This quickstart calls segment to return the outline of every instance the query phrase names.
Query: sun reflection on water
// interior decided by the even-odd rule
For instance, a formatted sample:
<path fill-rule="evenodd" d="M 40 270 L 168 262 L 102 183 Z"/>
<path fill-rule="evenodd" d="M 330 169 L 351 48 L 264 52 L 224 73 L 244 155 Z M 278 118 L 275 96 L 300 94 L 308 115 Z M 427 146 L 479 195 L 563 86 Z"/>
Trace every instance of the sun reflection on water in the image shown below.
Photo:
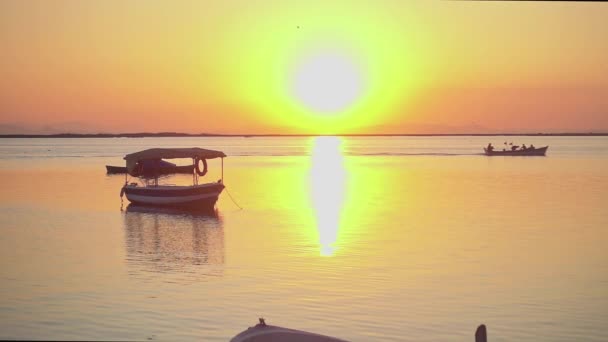
<path fill-rule="evenodd" d="M 310 190 L 312 205 L 315 211 L 316 223 L 321 251 L 321 256 L 330 256 L 334 254 L 340 225 L 340 217 L 344 202 L 344 198 L 346 178 L 346 172 L 342 152 L 342 139 L 338 137 L 323 136 L 314 138 L 311 157 L 310 182 Z"/>

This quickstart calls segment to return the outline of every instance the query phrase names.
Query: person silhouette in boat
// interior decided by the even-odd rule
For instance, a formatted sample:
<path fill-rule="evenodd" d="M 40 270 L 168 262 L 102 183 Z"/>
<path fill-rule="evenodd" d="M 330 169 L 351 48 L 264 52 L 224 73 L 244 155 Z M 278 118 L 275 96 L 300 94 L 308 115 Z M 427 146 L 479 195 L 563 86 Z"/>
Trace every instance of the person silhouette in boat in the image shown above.
<path fill-rule="evenodd" d="M 527 150 L 527 148 L 525 144 L 522 144 L 522 150 Z"/>
<path fill-rule="evenodd" d="M 531 144 L 529 148 L 529 149 L 534 150 L 535 148 L 533 144 Z"/>
<path fill-rule="evenodd" d="M 487 151 L 490 152 L 492 152 L 494 150 L 494 146 L 493 148 L 492 143 L 489 143 L 487 147 Z"/>

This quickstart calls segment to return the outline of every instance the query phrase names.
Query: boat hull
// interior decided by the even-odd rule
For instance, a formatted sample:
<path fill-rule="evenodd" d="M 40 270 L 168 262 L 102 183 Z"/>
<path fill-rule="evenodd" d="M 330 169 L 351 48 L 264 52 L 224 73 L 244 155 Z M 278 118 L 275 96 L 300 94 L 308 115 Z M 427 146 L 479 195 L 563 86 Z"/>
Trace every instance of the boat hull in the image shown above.
<path fill-rule="evenodd" d="M 508 151 L 488 151 L 485 147 L 484 149 L 485 155 L 490 156 L 545 156 L 548 146 L 540 148 L 522 150 Z"/>
<path fill-rule="evenodd" d="M 347 342 L 344 340 L 319 334 L 276 326 L 261 323 L 247 329 L 232 338 L 229 342 L 311 342 Z"/>
<path fill-rule="evenodd" d="M 126 167 L 116 166 L 106 165 L 106 170 L 108 174 L 123 174 L 127 172 L 127 168 Z"/>
<path fill-rule="evenodd" d="M 204 208 L 213 208 L 224 188 L 223 183 L 209 183 L 205 184 L 192 186 L 153 186 L 141 187 L 133 185 L 124 186 L 124 193 L 129 201 L 134 204 L 141 205 L 171 207 Z"/>

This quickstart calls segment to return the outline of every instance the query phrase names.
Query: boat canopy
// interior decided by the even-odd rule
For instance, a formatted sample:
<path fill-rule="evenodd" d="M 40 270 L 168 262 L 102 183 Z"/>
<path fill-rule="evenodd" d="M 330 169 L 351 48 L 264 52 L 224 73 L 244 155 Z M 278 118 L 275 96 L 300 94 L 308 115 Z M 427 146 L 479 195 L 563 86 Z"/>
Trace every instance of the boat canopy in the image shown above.
<path fill-rule="evenodd" d="M 220 151 L 198 148 L 153 148 L 126 155 L 123 159 L 126 160 L 127 168 L 128 173 L 132 175 L 134 174 L 138 162 L 148 160 L 170 159 L 183 158 L 213 159 L 227 157 L 224 153 Z"/>

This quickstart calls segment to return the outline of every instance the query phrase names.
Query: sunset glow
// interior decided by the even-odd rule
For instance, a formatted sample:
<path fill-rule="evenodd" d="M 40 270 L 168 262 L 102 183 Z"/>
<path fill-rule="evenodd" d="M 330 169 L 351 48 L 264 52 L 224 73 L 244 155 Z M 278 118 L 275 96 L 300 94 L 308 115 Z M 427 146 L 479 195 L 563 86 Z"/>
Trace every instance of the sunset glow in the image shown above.
<path fill-rule="evenodd" d="M 106 133 L 175 131 L 188 133 L 267 134 L 571 132 L 608 131 L 608 76 L 607 3 L 453 2 L 449 1 L 409 2 L 396 1 L 364 2 L 339 1 L 330 3 L 315 0 L 302 3 L 270 1 L 256 3 L 160 2 L 6 1 L 0 2 L 0 44 L 4 53 L 0 57 L 0 133 Z"/>
<path fill-rule="evenodd" d="M 0 340 L 231 341 L 474 341 L 592 341 L 608 341 L 608 214 L 608 1 L 488 0 L 256 0 L 0 0 L 0 296 Z"/>

